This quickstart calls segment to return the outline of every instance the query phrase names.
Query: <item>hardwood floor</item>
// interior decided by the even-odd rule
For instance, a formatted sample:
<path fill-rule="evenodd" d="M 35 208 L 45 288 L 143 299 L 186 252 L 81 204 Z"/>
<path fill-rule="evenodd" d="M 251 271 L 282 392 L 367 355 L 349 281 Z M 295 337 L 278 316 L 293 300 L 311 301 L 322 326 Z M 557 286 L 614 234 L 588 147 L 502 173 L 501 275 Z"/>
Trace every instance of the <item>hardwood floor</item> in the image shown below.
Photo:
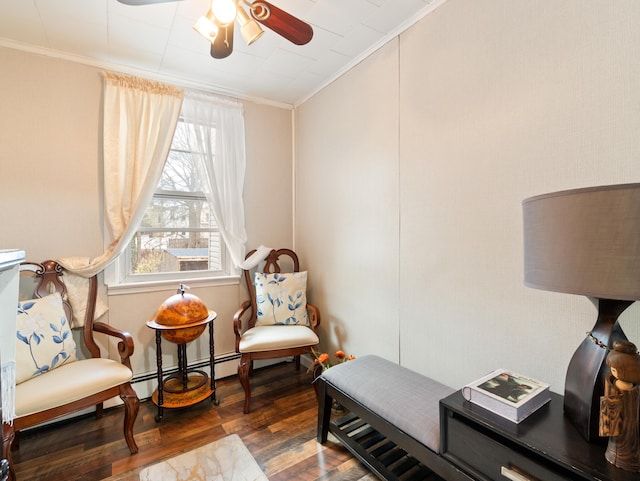
<path fill-rule="evenodd" d="M 18 481 L 81 481 L 138 481 L 138 474 L 144 467 L 235 433 L 239 435 L 270 481 L 373 481 L 377 479 L 331 436 L 328 443 L 321 445 L 315 441 L 317 404 L 310 376 L 303 368 L 297 373 L 292 363 L 283 363 L 256 371 L 252 381 L 252 412 L 245 416 L 242 411 L 244 395 L 236 376 L 217 381 L 217 394 L 221 405 L 215 406 L 208 400 L 185 409 L 165 409 L 163 421 L 156 422 L 157 407 L 150 401 L 142 401 L 134 432 L 140 452 L 131 456 L 122 434 L 123 409 L 119 407 L 106 410 L 103 418 L 96 420 L 93 415 L 21 434 L 19 450 L 13 452 L 13 459 Z"/>

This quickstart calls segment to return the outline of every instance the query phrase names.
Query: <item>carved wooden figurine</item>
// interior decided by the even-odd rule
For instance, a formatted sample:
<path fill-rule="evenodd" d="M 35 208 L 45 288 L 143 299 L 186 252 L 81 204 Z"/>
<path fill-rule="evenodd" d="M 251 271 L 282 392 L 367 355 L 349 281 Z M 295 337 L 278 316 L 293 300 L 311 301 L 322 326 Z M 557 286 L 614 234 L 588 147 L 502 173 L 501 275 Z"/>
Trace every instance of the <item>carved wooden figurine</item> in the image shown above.
<path fill-rule="evenodd" d="M 628 341 L 616 341 L 613 346 L 613 350 L 608 354 L 606 362 L 612 372 L 607 376 L 604 395 L 601 399 L 600 420 L 600 436 L 610 437 L 605 455 L 606 459 L 615 466 L 628 471 L 640 472 L 640 425 L 639 421 L 640 403 L 640 356 L 635 345 Z"/>

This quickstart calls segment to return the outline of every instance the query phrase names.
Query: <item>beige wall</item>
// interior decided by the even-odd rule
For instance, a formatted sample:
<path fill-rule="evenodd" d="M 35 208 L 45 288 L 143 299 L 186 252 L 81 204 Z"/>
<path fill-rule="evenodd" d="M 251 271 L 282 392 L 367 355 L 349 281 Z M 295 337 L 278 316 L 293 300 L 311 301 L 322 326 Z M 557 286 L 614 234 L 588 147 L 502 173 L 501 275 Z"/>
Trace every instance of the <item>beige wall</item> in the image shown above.
<path fill-rule="evenodd" d="M 342 348 L 354 354 L 378 353 L 457 388 L 497 367 L 507 367 L 552 383 L 553 391 L 562 392 L 568 359 L 595 321 L 596 310 L 586 298 L 528 289 L 523 284 L 521 201 L 530 195 L 577 187 L 640 181 L 640 38 L 640 3 L 630 0 L 611 3 L 576 0 L 556 2 L 450 0 L 296 110 L 297 169 L 296 246 L 312 268 L 313 300 L 323 309 L 324 349 Z M 640 308 L 637 303 L 620 318 L 628 337 L 640 346 Z"/>
<path fill-rule="evenodd" d="M 355 354 L 374 352 L 393 360 L 398 360 L 399 334 L 398 297 L 399 275 L 399 246 L 398 135 L 397 41 L 388 44 L 332 85 L 305 103 L 296 113 L 296 246 L 309 271 L 310 297 L 322 311 L 321 336 L 323 346 L 339 346 Z"/>
<path fill-rule="evenodd" d="M 76 255 L 93 257 L 101 253 L 103 245 L 101 190 L 101 107 L 102 81 L 99 69 L 88 66 L 0 47 L 0 109 L 0 199 L 3 207 L 0 211 L 0 248 L 24 248 L 29 260 L 42 260 Z M 245 182 L 246 221 L 250 248 L 261 244 L 289 248 L 293 245 L 292 222 L 292 134 L 290 110 L 244 102 L 247 143 L 247 172 Z M 149 293 L 109 295 L 109 323 L 132 332 L 136 347 L 133 363 L 135 377 L 156 371 L 154 334 L 145 324 L 163 300 L 175 293 L 177 285 Z M 192 292 L 219 314 L 215 324 L 216 356 L 234 352 L 232 315 L 246 297 L 243 288 L 236 284 L 193 288 Z M 189 362 L 208 358 L 208 345 L 205 336 L 189 347 Z M 164 346 L 166 368 L 176 366 L 176 355 L 174 346 Z M 231 362 L 217 368 L 226 375 L 236 372 Z M 146 388 L 138 389 L 143 396 Z"/>

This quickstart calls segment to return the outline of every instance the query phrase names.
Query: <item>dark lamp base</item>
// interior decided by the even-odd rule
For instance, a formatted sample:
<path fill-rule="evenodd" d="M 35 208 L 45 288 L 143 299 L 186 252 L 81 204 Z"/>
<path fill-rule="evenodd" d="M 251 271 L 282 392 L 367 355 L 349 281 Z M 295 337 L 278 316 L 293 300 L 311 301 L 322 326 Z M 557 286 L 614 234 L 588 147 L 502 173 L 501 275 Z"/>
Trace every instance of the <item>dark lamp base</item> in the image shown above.
<path fill-rule="evenodd" d="M 584 339 L 575 352 L 568 366 L 565 383 L 564 410 L 566 416 L 587 441 L 606 443 L 608 438 L 599 437 L 600 397 L 604 395 L 605 378 L 610 371 L 605 362 L 608 351 L 616 340 L 628 340 L 618 323 L 618 316 L 635 301 L 598 299 L 598 317 L 589 337 Z"/>

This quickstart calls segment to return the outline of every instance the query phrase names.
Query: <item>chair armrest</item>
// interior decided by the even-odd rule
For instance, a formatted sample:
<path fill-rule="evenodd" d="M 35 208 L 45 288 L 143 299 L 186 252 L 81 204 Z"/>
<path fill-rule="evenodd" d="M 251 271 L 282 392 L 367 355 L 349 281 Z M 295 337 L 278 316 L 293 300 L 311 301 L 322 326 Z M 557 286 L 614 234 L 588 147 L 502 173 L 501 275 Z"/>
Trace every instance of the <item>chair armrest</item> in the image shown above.
<path fill-rule="evenodd" d="M 132 336 L 128 332 L 116 329 L 103 322 L 94 322 L 93 327 L 94 331 L 102 333 L 122 340 L 118 344 L 118 349 L 121 361 L 121 363 L 125 365 L 131 369 L 130 358 L 134 351 L 134 342 Z"/>
<path fill-rule="evenodd" d="M 307 303 L 307 310 L 311 329 L 318 335 L 318 327 L 320 326 L 321 320 L 320 313 L 319 309 L 315 306 L 311 304 Z"/>
<path fill-rule="evenodd" d="M 235 345 L 236 352 L 239 352 L 239 343 L 243 332 L 242 325 L 242 318 L 246 312 L 251 309 L 251 303 L 248 299 L 241 306 L 234 315 L 233 320 L 233 327 L 235 335 L 236 340 Z"/>

